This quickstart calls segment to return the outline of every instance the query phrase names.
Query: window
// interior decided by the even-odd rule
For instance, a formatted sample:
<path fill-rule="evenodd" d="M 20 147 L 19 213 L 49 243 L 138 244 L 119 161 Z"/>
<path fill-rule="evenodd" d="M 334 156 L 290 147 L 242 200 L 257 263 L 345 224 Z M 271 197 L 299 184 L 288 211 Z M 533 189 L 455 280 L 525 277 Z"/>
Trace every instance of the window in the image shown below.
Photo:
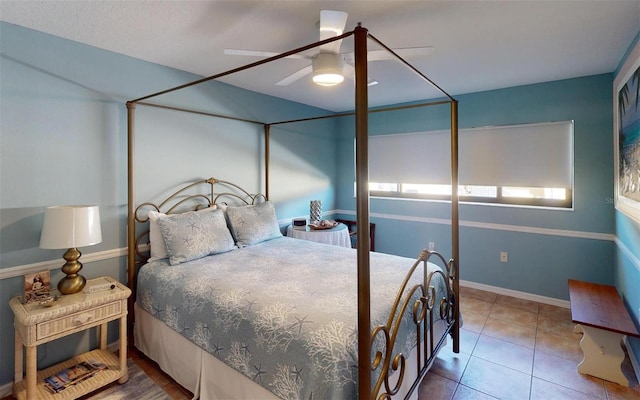
<path fill-rule="evenodd" d="M 573 196 L 573 121 L 466 129 L 459 131 L 459 181 L 458 194 L 461 201 L 571 208 Z M 432 131 L 417 133 L 371 136 L 369 142 L 370 196 L 384 197 L 450 200 L 450 158 L 449 131 Z"/>

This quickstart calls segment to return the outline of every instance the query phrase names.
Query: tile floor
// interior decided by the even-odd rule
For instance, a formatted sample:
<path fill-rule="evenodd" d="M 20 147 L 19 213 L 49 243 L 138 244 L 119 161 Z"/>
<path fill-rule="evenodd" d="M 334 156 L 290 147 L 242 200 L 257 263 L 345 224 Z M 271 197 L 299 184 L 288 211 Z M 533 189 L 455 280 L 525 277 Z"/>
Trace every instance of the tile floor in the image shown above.
<path fill-rule="evenodd" d="M 461 352 L 456 354 L 451 351 L 451 343 L 441 351 L 431 370 L 426 376 L 419 388 L 419 400 L 489 400 L 493 399 L 540 400 L 640 400 L 640 387 L 627 357 L 622 367 L 632 382 L 632 387 L 628 388 L 596 378 L 579 374 L 576 366 L 582 358 L 579 342 L 581 335 L 574 333 L 569 309 L 537 303 L 463 287 L 461 291 L 461 310 L 463 314 L 464 325 L 461 331 Z M 181 400 L 191 399 L 192 395 L 160 370 L 157 365 L 135 349 L 130 349 L 129 356 L 174 399 Z"/>
<path fill-rule="evenodd" d="M 461 308 L 464 324 L 461 334 L 460 354 L 452 353 L 451 344 L 441 351 L 431 370 L 424 379 L 419 389 L 419 400 L 513 399 L 522 400 L 584 400 L 601 399 L 606 400 L 631 399 L 640 400 L 640 389 L 628 357 L 623 364 L 623 370 L 632 382 L 631 388 L 577 373 L 577 365 L 582 359 L 582 352 L 579 346 L 580 334 L 574 333 L 570 310 L 560 307 L 552 306 L 468 288 L 461 288 Z"/>

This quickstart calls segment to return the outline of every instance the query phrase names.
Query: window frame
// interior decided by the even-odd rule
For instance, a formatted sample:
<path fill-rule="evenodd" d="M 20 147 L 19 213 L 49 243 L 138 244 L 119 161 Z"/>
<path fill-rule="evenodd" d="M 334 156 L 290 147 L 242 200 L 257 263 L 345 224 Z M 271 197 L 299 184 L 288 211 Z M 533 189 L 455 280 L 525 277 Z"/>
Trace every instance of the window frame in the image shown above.
<path fill-rule="evenodd" d="M 539 208 L 551 208 L 563 210 L 573 210 L 573 190 L 570 188 L 565 188 L 566 192 L 566 199 L 560 199 L 526 198 L 522 197 L 506 197 L 502 195 L 502 187 L 497 187 L 496 197 L 469 196 L 459 194 L 458 198 L 460 202 L 472 204 L 487 205 L 513 206 Z M 424 194 L 418 193 L 406 193 L 402 192 L 402 183 L 396 183 L 399 190 L 393 191 L 389 191 L 369 190 L 370 197 L 375 198 L 406 200 L 442 201 L 451 202 L 451 195 Z M 467 185 L 458 185 L 462 187 Z"/>
<path fill-rule="evenodd" d="M 501 135 L 506 130 L 516 130 L 519 134 L 536 129 L 541 129 L 542 139 L 548 138 L 550 133 L 555 136 L 555 132 L 548 132 L 557 128 L 562 132 L 565 127 L 569 129 L 567 137 L 560 137 L 560 141 L 564 140 L 568 152 L 569 170 L 564 170 L 566 174 L 557 181 L 553 178 L 548 182 L 535 179 L 529 183 L 537 186 L 516 185 L 508 183 L 509 179 L 505 181 L 496 181 L 489 185 L 484 185 L 476 183 L 459 183 L 459 187 L 471 186 L 490 187 L 496 189 L 496 196 L 474 196 L 458 193 L 458 199 L 462 203 L 541 208 L 550 208 L 564 210 L 573 210 L 575 201 L 574 197 L 575 189 L 575 124 L 573 120 L 555 121 L 462 129 L 461 131 L 476 132 Z M 403 193 L 403 184 L 412 184 L 408 182 L 397 182 L 401 179 L 406 178 L 411 179 L 411 172 L 408 176 L 401 170 L 394 169 L 399 163 L 388 165 L 388 169 L 384 168 L 386 164 L 382 162 L 383 169 L 378 168 L 383 173 L 381 174 L 394 181 L 384 182 L 374 182 L 380 185 L 395 185 L 396 190 L 369 190 L 369 196 L 376 198 L 403 199 L 434 201 L 451 201 L 451 194 Z M 563 189 L 566 195 L 564 199 L 506 196 L 502 195 L 504 188 L 520 187 L 534 189 Z M 425 134 L 438 134 L 442 131 L 427 131 L 423 132 L 399 133 L 399 138 Z M 417 184 L 436 185 L 446 184 L 443 182 L 431 182 L 428 174 L 427 179 Z M 392 142 L 381 152 L 394 153 L 395 144 Z M 549 188 L 545 187 L 538 187 L 537 184 L 545 183 L 562 185 Z M 381 137 L 392 137 L 397 134 L 382 134 Z M 399 143 L 397 151 L 407 144 Z M 385 177 L 374 174 L 373 179 Z M 493 179 L 485 176 L 482 181 Z M 445 180 L 442 176 L 436 181 Z M 420 177 L 414 176 L 418 179 L 424 179 L 424 176 Z M 418 148 L 415 144 L 410 149 Z M 355 158 L 355 142 L 354 144 L 354 160 Z M 568 183 L 569 187 L 561 187 Z M 416 171 L 412 167 L 410 171 Z M 430 167 L 425 171 L 431 171 Z M 390 175 L 387 171 L 392 171 Z"/>

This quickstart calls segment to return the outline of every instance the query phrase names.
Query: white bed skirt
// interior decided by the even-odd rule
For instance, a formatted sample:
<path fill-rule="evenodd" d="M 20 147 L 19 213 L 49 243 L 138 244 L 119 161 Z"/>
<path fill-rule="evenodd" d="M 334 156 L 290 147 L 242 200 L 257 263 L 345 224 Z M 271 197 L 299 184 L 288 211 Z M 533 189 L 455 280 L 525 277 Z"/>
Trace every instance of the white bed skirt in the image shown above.
<path fill-rule="evenodd" d="M 275 395 L 192 343 L 143 309 L 135 304 L 134 346 L 157 363 L 161 369 L 173 378 L 179 384 L 194 394 L 193 399 L 212 400 L 244 400 L 248 399 L 263 400 L 279 400 Z M 416 376 L 416 351 L 415 348 L 407 359 L 408 370 L 404 376 L 408 378 Z M 406 379 L 399 393 L 393 399 L 403 399 L 413 383 Z M 412 393 L 411 399 L 418 400 L 418 389 Z M 440 337 L 440 331 L 436 337 Z"/>

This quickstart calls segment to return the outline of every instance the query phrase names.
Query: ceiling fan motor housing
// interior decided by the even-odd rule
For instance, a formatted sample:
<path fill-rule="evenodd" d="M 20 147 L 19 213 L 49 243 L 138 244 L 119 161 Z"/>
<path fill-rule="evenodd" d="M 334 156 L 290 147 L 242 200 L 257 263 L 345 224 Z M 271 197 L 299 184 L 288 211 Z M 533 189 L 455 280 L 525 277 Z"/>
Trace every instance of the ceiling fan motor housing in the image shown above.
<path fill-rule="evenodd" d="M 332 86 L 341 83 L 344 79 L 344 74 L 343 70 L 344 66 L 344 60 L 340 54 L 320 52 L 312 59 L 313 77 L 314 83 L 324 86 Z"/>

